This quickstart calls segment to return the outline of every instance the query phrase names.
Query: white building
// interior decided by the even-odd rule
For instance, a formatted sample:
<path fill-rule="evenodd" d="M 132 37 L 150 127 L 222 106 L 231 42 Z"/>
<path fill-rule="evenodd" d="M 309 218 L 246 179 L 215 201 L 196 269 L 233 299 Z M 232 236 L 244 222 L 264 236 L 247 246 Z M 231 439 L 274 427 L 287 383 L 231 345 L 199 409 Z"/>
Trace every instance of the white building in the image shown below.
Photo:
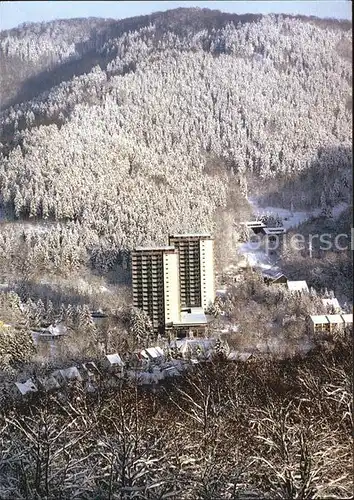
<path fill-rule="evenodd" d="M 180 310 L 179 275 L 179 258 L 178 251 L 172 246 L 166 246 L 164 247 L 139 247 L 133 252 L 132 257 L 133 300 L 134 306 L 145 311 L 151 319 L 154 330 L 163 334 L 167 325 L 179 320 Z"/>
<path fill-rule="evenodd" d="M 145 311 L 151 319 L 155 332 L 165 335 L 166 328 L 187 323 L 184 313 L 190 309 L 201 308 L 203 313 L 215 298 L 214 260 L 214 241 L 210 234 L 180 234 L 169 236 L 169 246 L 157 247 L 138 247 L 132 254 L 132 266 L 133 300 L 134 306 Z M 207 324 L 204 317 L 198 324 Z"/>
<path fill-rule="evenodd" d="M 106 355 L 105 357 L 107 361 L 109 366 L 118 366 L 123 367 L 124 365 L 124 364 L 121 358 L 118 353 L 114 353 L 112 354 Z"/>
<path fill-rule="evenodd" d="M 282 227 L 284 226 L 280 226 L 278 227 L 266 227 L 262 229 L 264 234 L 267 236 L 274 236 L 281 235 L 286 233 L 286 228 Z"/>
<path fill-rule="evenodd" d="M 38 390 L 37 386 L 36 386 L 32 380 L 33 379 L 29 379 L 22 383 L 18 382 L 15 382 L 15 384 L 18 390 L 21 394 L 21 395 L 25 395 L 31 392 L 37 392 Z"/>
<path fill-rule="evenodd" d="M 343 318 L 344 326 L 345 327 L 351 327 L 353 323 L 353 315 L 352 313 L 350 314 L 342 314 L 341 317 Z"/>
<path fill-rule="evenodd" d="M 241 225 L 242 225 L 248 229 L 250 229 L 256 234 L 262 233 L 264 228 L 266 228 L 266 225 L 261 221 L 257 220 L 255 221 L 249 221 L 241 223 Z"/>
<path fill-rule="evenodd" d="M 313 315 L 308 317 L 308 320 L 313 333 L 323 332 L 324 333 L 331 333 L 335 330 L 339 328 L 351 327 L 353 320 L 353 314 L 329 314 L 327 315 Z"/>
<path fill-rule="evenodd" d="M 66 335 L 68 332 L 68 328 L 66 327 L 64 323 L 58 323 L 56 324 L 52 324 L 47 328 L 42 331 L 40 335 L 43 337 L 52 337 L 52 338 Z"/>
<path fill-rule="evenodd" d="M 157 346 L 155 347 L 150 347 L 145 349 L 145 351 L 150 359 L 154 361 L 162 360 L 164 357 L 164 353 L 161 347 Z"/>
<path fill-rule="evenodd" d="M 306 281 L 304 280 L 301 280 L 297 281 L 287 281 L 287 287 L 289 291 L 294 292 L 298 292 L 309 293 L 309 289 Z"/>
<path fill-rule="evenodd" d="M 178 250 L 179 258 L 180 303 L 182 309 L 200 307 L 206 309 L 210 304 L 214 302 L 215 296 L 214 257 L 214 241 L 211 235 L 209 234 L 178 234 L 169 236 L 169 244 L 174 246 Z"/>
<path fill-rule="evenodd" d="M 210 321 L 210 317 L 205 315 L 204 309 L 201 307 L 194 307 L 196 308 L 181 309 L 180 320 L 177 322 L 173 323 L 173 327 L 178 337 L 191 337 L 195 336 L 204 335 L 209 321 Z"/>
<path fill-rule="evenodd" d="M 163 256 L 164 276 L 164 302 L 165 324 L 169 325 L 179 320 L 180 314 L 180 293 L 179 270 L 179 257 L 178 253 L 175 249 L 173 252 L 165 252 Z"/>
<path fill-rule="evenodd" d="M 337 299 L 334 297 L 332 298 L 324 298 L 323 297 L 322 302 L 327 309 L 333 309 L 336 313 L 340 313 L 341 312 L 341 308 L 339 303 Z"/>

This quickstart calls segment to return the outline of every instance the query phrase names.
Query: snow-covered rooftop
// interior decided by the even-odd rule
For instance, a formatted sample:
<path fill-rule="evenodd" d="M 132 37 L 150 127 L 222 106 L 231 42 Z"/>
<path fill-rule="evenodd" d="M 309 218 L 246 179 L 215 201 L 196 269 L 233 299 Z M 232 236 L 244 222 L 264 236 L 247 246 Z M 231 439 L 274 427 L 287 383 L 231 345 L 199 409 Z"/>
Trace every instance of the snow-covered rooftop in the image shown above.
<path fill-rule="evenodd" d="M 338 302 L 337 298 L 323 298 L 322 301 L 325 306 L 332 306 L 337 309 L 341 309 L 340 306 L 339 302 Z"/>
<path fill-rule="evenodd" d="M 244 225 L 250 228 L 254 227 L 258 228 L 264 228 L 266 227 L 264 223 L 262 221 L 256 220 L 254 221 L 252 221 L 242 222 L 241 225 Z"/>
<path fill-rule="evenodd" d="M 343 314 L 341 315 L 343 319 L 346 324 L 352 324 L 353 322 L 353 314 Z"/>
<path fill-rule="evenodd" d="M 107 355 L 106 356 L 107 359 L 111 365 L 116 365 L 123 366 L 124 364 L 121 358 L 118 353 L 116 353 Z"/>
<path fill-rule="evenodd" d="M 147 360 L 149 359 L 149 356 L 145 349 L 143 350 L 142 350 L 139 352 L 140 356 L 141 356 Z"/>
<path fill-rule="evenodd" d="M 181 368 L 180 370 L 175 366 L 168 366 L 163 369 L 163 372 L 166 377 L 170 377 L 177 376 L 181 375 Z"/>
<path fill-rule="evenodd" d="M 59 370 L 60 373 L 63 378 L 69 380 L 77 380 L 81 381 L 83 379 L 82 378 L 77 367 L 73 366 L 66 369 L 63 369 Z"/>
<path fill-rule="evenodd" d="M 180 322 L 176 323 L 173 324 L 176 325 L 188 325 L 207 324 L 207 318 L 204 312 L 204 309 L 200 307 L 195 307 L 197 308 L 190 308 L 190 313 L 188 309 L 188 311 L 182 311 L 180 315 Z"/>
<path fill-rule="evenodd" d="M 157 347 L 149 347 L 151 348 L 146 348 L 145 351 L 151 358 L 156 359 L 162 357 L 164 354 L 161 348 Z"/>
<path fill-rule="evenodd" d="M 252 353 L 246 352 L 241 352 L 233 351 L 228 354 L 227 358 L 232 361 L 247 361 L 252 355 Z"/>
<path fill-rule="evenodd" d="M 209 233 L 187 233 L 183 234 L 175 234 L 169 235 L 169 238 L 187 238 L 191 237 L 196 238 L 212 238 L 211 234 Z"/>
<path fill-rule="evenodd" d="M 156 383 L 163 378 L 164 378 L 164 374 L 163 372 L 157 373 L 156 371 L 153 373 L 142 371 L 129 370 L 128 372 L 127 370 L 127 376 L 130 380 L 134 380 L 138 385 L 144 385 L 144 384 L 148 385 L 154 383 Z"/>
<path fill-rule="evenodd" d="M 263 277 L 270 278 L 274 280 L 276 280 L 282 277 L 282 276 L 286 277 L 285 276 L 279 269 L 280 268 L 272 268 L 270 269 L 261 269 L 261 270 Z"/>
<path fill-rule="evenodd" d="M 143 247 L 139 246 L 137 247 L 133 250 L 137 252 L 152 251 L 167 251 L 165 250 L 172 251 L 176 251 L 176 248 L 173 246 L 166 246 L 148 247 Z"/>
<path fill-rule="evenodd" d="M 330 315 L 316 315 L 310 316 L 311 319 L 313 323 L 324 323 L 339 324 L 343 324 L 343 322 L 346 324 L 352 323 L 353 319 L 353 315 L 351 314 L 334 314 Z"/>
<path fill-rule="evenodd" d="M 343 323 L 343 318 L 338 314 L 334 314 L 332 315 L 327 315 L 327 316 L 329 323 L 334 324 L 339 324 Z"/>
<path fill-rule="evenodd" d="M 286 233 L 286 229 L 283 227 L 276 227 L 272 228 L 270 227 L 267 227 L 263 228 L 265 234 L 267 235 L 271 235 L 282 234 Z"/>
<path fill-rule="evenodd" d="M 15 382 L 15 384 L 22 395 L 24 395 L 30 392 L 37 392 L 38 390 L 32 379 L 28 379 L 26 382 L 22 383 L 19 382 Z"/>
<path fill-rule="evenodd" d="M 287 286 L 290 291 L 304 291 L 309 292 L 309 289 L 306 281 L 302 280 L 298 280 L 300 281 L 289 281 L 287 282 Z"/>
<path fill-rule="evenodd" d="M 86 371 L 89 376 L 94 376 L 95 373 L 94 372 L 98 373 L 99 371 L 95 363 L 90 361 L 91 362 L 84 363 L 82 364 L 82 368 Z"/>
<path fill-rule="evenodd" d="M 216 340 L 215 338 L 198 338 L 192 339 L 184 338 L 186 339 L 176 340 L 170 343 L 170 347 L 177 347 L 181 353 L 185 353 L 189 349 L 195 349 L 200 348 L 203 352 L 208 351 L 214 347 Z"/>
<path fill-rule="evenodd" d="M 329 321 L 326 315 L 311 315 L 310 318 L 313 323 L 318 324 L 324 324 L 329 323 Z"/>
<path fill-rule="evenodd" d="M 49 335 L 50 335 L 54 337 L 57 336 L 59 336 L 67 334 L 68 329 L 67 328 L 63 323 L 59 323 L 56 325 L 51 325 L 45 330 L 40 334 L 44 336 Z"/>
<path fill-rule="evenodd" d="M 91 312 L 91 317 L 94 318 L 106 318 L 107 316 L 108 315 L 104 313 L 102 309 L 99 309 Z"/>

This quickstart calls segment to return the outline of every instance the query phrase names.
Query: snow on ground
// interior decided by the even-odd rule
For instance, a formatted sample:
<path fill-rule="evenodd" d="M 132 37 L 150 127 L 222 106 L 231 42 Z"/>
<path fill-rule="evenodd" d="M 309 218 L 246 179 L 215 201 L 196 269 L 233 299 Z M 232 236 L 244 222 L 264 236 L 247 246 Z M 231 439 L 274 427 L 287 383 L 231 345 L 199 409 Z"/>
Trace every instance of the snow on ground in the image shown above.
<path fill-rule="evenodd" d="M 239 267 L 243 267 L 247 266 L 256 267 L 266 270 L 273 268 L 274 270 L 275 262 L 271 260 L 270 256 L 267 255 L 263 249 L 259 249 L 255 243 L 250 242 L 246 242 L 239 245 L 236 251 L 244 257 L 239 263 Z"/>
<path fill-rule="evenodd" d="M 258 203 L 257 197 L 249 197 L 248 200 L 252 207 L 254 212 L 254 216 L 259 216 L 267 214 L 278 215 L 283 221 L 283 226 L 287 229 L 299 226 L 302 223 L 312 217 L 318 217 L 321 213 L 321 208 L 317 208 L 312 210 L 294 211 L 280 207 L 275 207 L 271 206 L 261 207 Z M 334 218 L 338 218 L 343 211 L 348 207 L 348 203 L 342 202 L 332 207 L 332 213 Z"/>
<path fill-rule="evenodd" d="M 284 227 L 288 230 L 298 226 L 305 221 L 314 216 L 319 216 L 321 212 L 321 208 L 317 208 L 310 211 L 293 211 L 280 207 L 275 207 L 271 206 L 263 207 L 260 206 L 256 197 L 249 197 L 248 200 L 252 207 L 254 214 L 254 218 L 265 214 L 278 216 L 282 219 Z M 244 267 L 248 265 L 266 270 L 271 269 L 281 271 L 279 267 L 275 265 L 275 260 L 255 243 L 249 242 L 238 244 L 237 253 L 243 256 L 243 259 L 239 262 L 238 267 Z M 338 218 L 343 211 L 348 207 L 347 203 L 342 202 L 332 208 L 332 213 L 334 218 Z"/>

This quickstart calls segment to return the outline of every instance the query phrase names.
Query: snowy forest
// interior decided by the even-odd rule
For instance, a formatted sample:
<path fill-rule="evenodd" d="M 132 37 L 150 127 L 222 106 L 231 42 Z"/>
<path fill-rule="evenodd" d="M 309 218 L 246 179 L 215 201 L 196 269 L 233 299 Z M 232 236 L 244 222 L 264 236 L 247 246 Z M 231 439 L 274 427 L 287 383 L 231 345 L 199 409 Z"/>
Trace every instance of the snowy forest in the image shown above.
<path fill-rule="evenodd" d="M 328 314 L 321 299 L 342 295 L 348 313 L 352 305 L 352 263 L 350 250 L 321 252 L 314 244 L 314 258 L 289 248 L 282 256 L 283 268 L 292 279 L 307 279 L 312 293 L 301 297 L 265 284 L 261 276 L 248 269 L 239 283 L 230 278 L 229 293 L 221 307 L 230 320 L 242 323 L 241 333 L 234 333 L 239 342 L 253 346 L 260 340 L 286 345 L 282 359 L 258 358 L 248 363 L 227 363 L 222 352 L 176 382 L 169 381 L 156 391 L 143 390 L 123 380 L 111 388 L 102 378 L 95 393 L 88 393 L 73 382 L 59 393 L 33 392 L 25 402 L 7 403 L 5 385 L 15 381 L 20 369 L 25 377 L 41 377 L 46 371 L 87 361 L 111 352 L 131 352 L 151 342 L 147 318 L 132 308 L 130 252 L 137 245 L 165 245 L 169 233 L 213 232 L 217 286 L 235 252 L 235 241 L 241 238 L 241 222 L 251 217 L 250 197 L 290 210 L 321 211 L 321 217 L 312 217 L 288 232 L 350 234 L 352 210 L 352 22 L 285 15 L 234 15 L 206 9 L 179 9 L 123 20 L 87 18 L 25 24 L 0 34 L 0 499 L 16 499 L 231 499 L 308 500 L 314 498 L 351 498 L 351 336 L 349 332 L 315 344 L 309 356 L 301 358 L 296 347 L 305 335 L 305 323 L 299 324 L 308 314 Z M 71 333 L 59 341 L 56 361 L 34 347 L 29 330 L 63 322 Z M 93 325 L 91 313 L 102 308 L 109 317 L 101 328 Z M 337 219 L 330 216 L 338 203 L 346 207 Z M 274 338 L 274 323 L 283 337 Z M 222 323 L 219 310 L 214 321 Z"/>
<path fill-rule="evenodd" d="M 2 151 L 0 171 L 1 207 L 16 217 L 57 221 L 52 237 L 72 242 L 71 252 L 88 251 L 97 265 L 109 266 L 109 259 L 139 244 L 162 243 L 168 232 L 214 230 L 216 209 L 227 206 L 229 187 L 238 185 L 243 193 L 258 179 L 274 188 L 274 182 L 281 182 L 283 202 L 317 207 L 324 196 L 328 205 L 351 196 L 351 24 L 335 21 L 322 25 L 310 19 L 267 16 L 249 21 L 211 11 L 182 9 L 162 14 L 153 22 L 149 17 L 137 18 L 137 27 L 145 20 L 144 26 L 114 35 L 112 20 L 107 22 L 91 20 L 57 21 L 41 25 L 29 25 L 1 33 L 1 58 L 6 61 L 4 79 L 11 81 L 18 65 L 30 66 L 32 76 L 21 84 L 25 87 L 41 78 L 46 81 L 51 73 L 62 74 L 63 81 L 25 102 L 15 102 L 1 111 Z M 89 55 L 94 66 L 66 80 L 68 63 L 80 70 L 80 61 Z M 297 186 L 299 175 L 303 176 L 300 190 Z"/>

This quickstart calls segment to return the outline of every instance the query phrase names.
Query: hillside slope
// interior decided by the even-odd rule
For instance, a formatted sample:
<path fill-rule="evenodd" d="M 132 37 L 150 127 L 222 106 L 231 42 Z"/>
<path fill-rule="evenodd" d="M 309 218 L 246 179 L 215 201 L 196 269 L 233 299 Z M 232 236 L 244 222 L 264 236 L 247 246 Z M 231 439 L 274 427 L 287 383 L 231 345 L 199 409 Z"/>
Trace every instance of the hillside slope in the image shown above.
<path fill-rule="evenodd" d="M 33 25 L 1 34 L 2 58 L 8 62 L 7 84 L 13 79 L 13 57 L 31 65 L 31 76 L 28 81 L 25 74 L 17 79 L 24 96 L 34 96 L 42 84 L 46 90 L 30 100 L 4 109 L 2 113 L 2 155 L 0 169 L 0 204 L 17 217 L 49 218 L 66 223 L 59 231 L 79 233 L 84 249 L 103 259 L 108 250 L 119 252 L 138 244 L 165 242 L 168 231 L 213 230 L 216 210 L 230 205 L 231 192 L 235 187 L 245 194 L 251 178 L 273 183 L 273 190 L 280 181 L 289 192 L 294 192 L 295 203 L 317 205 L 321 202 L 332 204 L 350 197 L 351 174 L 351 23 L 279 16 L 234 16 L 204 9 L 179 9 L 174 11 L 120 21 L 104 20 L 75 20 Z M 7 94 L 8 103 L 17 98 Z M 52 46 L 46 44 L 52 32 Z"/>

